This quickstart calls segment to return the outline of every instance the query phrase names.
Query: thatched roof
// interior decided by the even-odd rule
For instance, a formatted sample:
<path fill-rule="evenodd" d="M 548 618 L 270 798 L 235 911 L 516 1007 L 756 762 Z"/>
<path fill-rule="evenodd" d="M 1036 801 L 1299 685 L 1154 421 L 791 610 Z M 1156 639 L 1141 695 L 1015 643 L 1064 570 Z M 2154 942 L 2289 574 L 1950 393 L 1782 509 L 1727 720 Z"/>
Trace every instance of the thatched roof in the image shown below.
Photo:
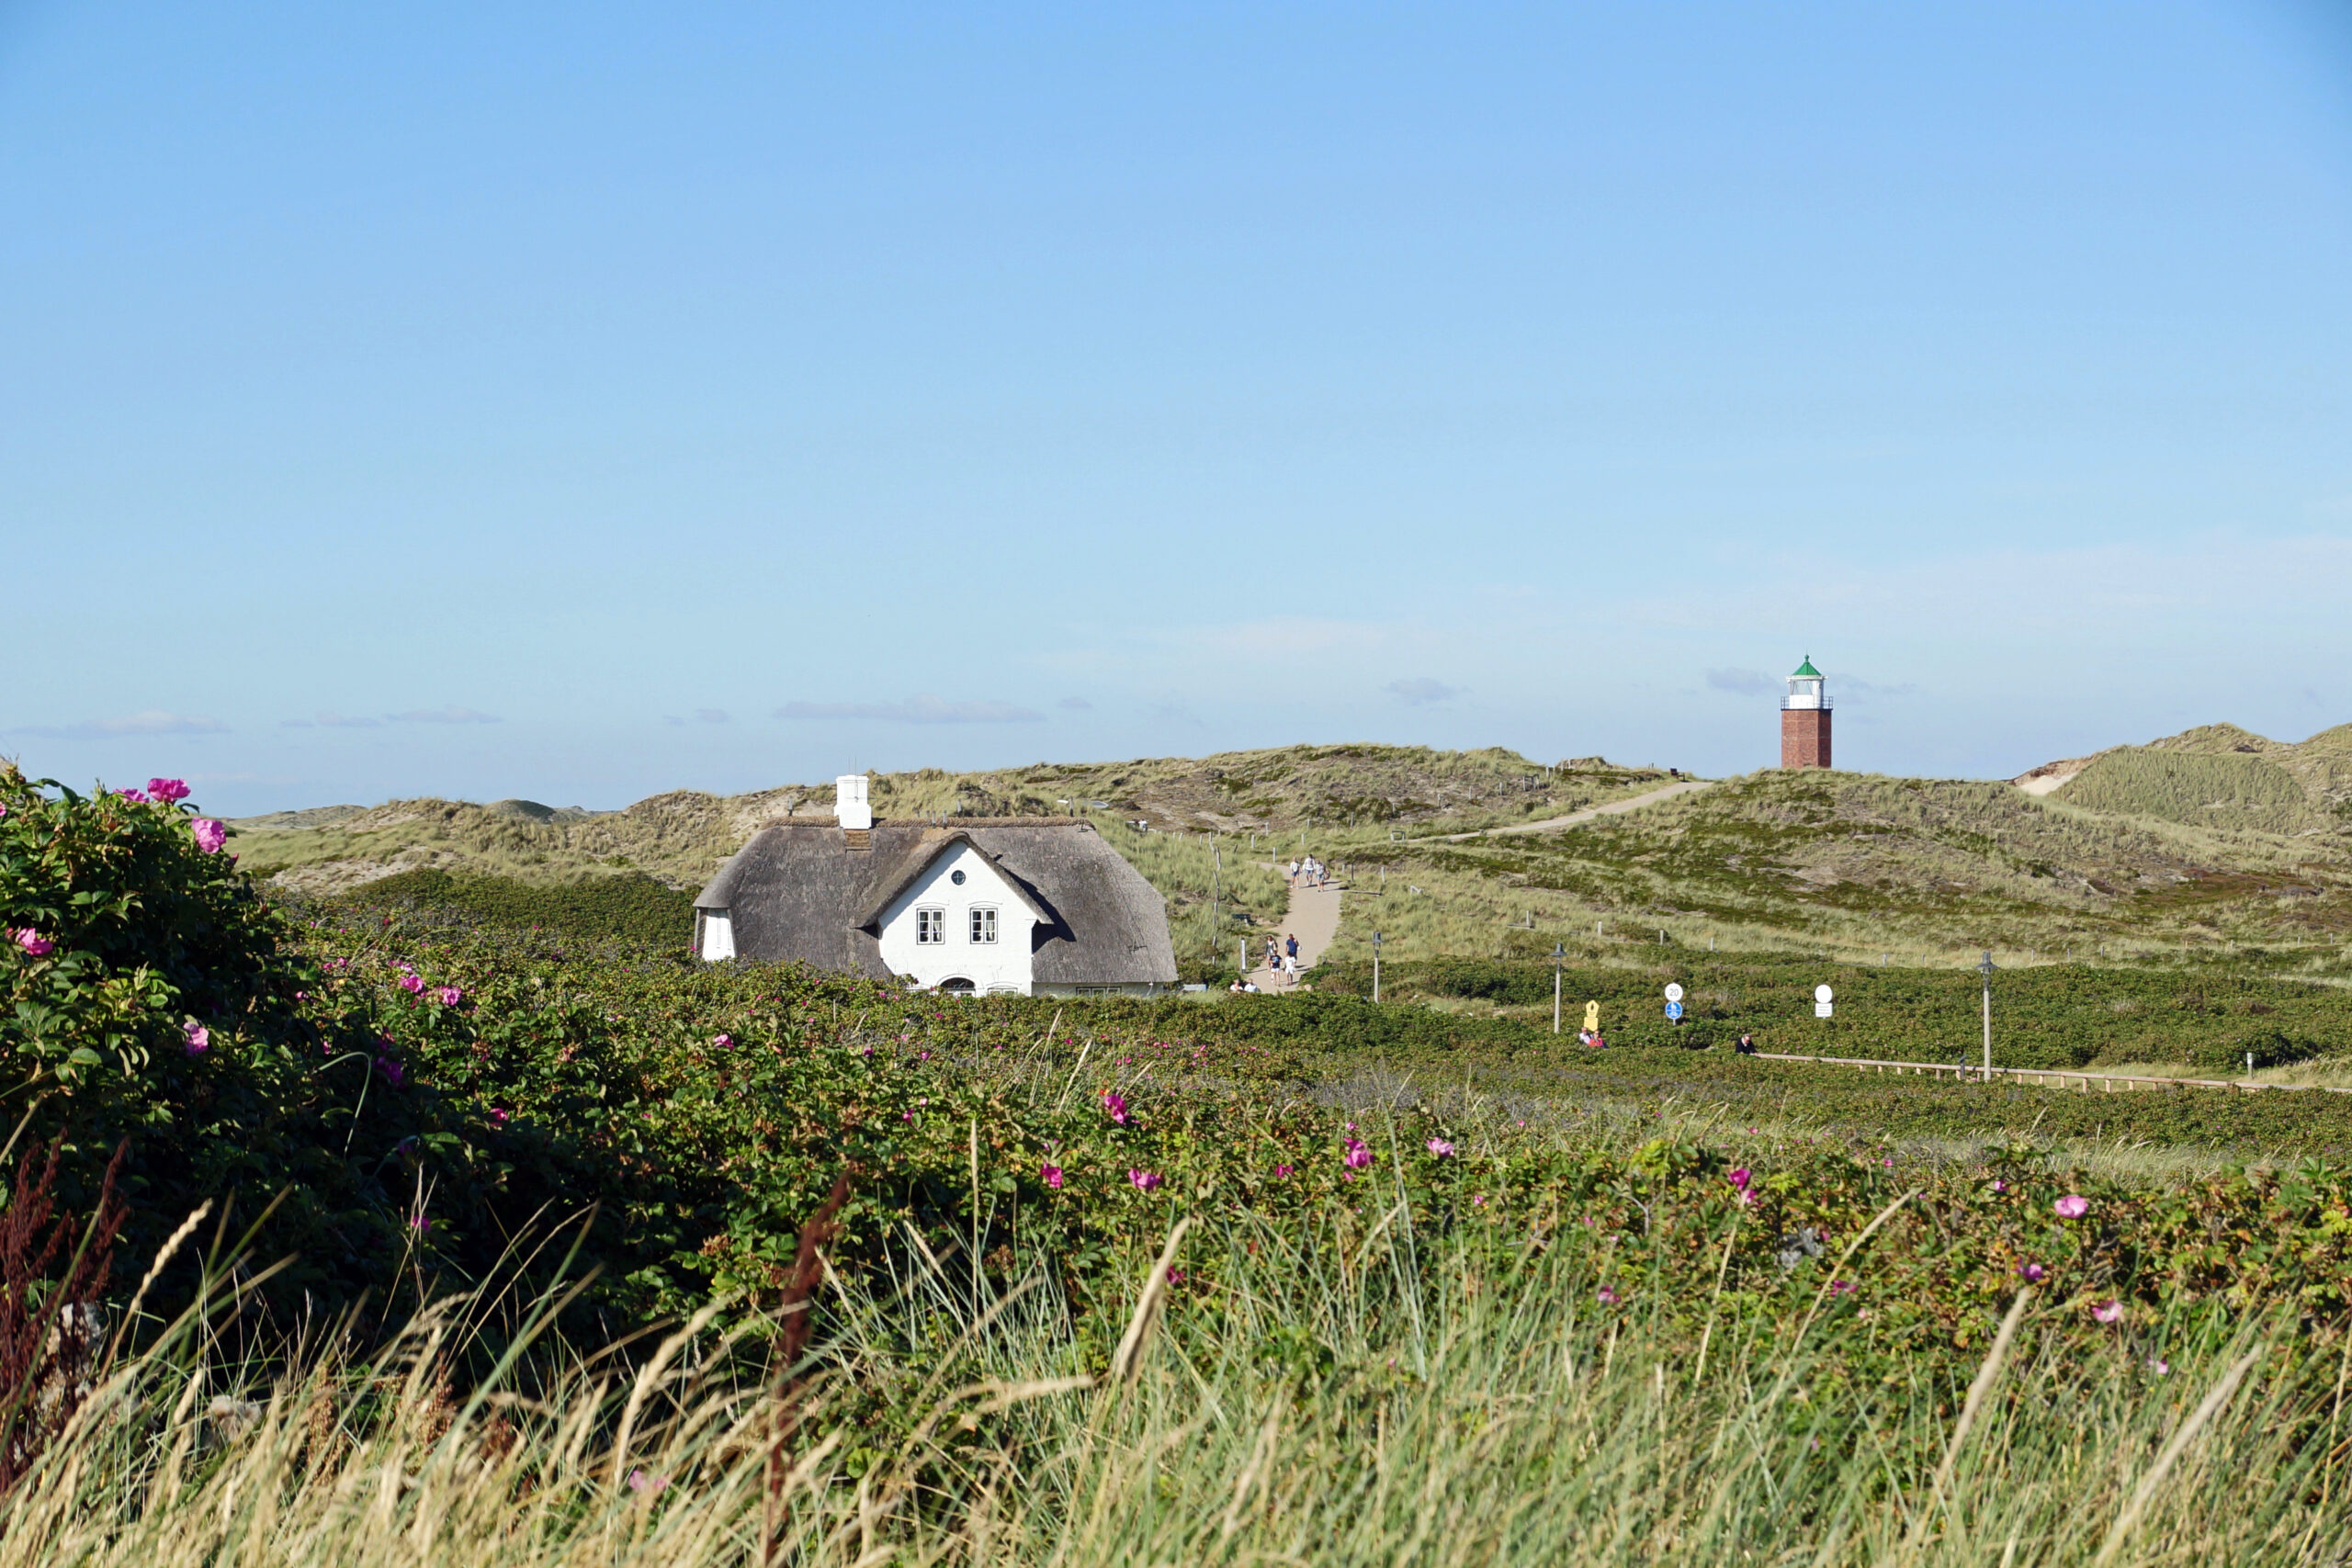
<path fill-rule="evenodd" d="M 782 822 L 764 828 L 729 860 L 695 901 L 698 908 L 729 910 L 736 953 L 753 959 L 803 961 L 821 967 L 887 978 L 875 923 L 893 898 L 941 853 L 961 840 L 989 858 L 1040 914 L 1032 979 L 1038 984 L 1173 983 L 1177 978 L 1162 896 L 1083 819 L 1033 817 L 875 822 L 865 852 L 849 850 L 845 832 L 833 823 Z"/>

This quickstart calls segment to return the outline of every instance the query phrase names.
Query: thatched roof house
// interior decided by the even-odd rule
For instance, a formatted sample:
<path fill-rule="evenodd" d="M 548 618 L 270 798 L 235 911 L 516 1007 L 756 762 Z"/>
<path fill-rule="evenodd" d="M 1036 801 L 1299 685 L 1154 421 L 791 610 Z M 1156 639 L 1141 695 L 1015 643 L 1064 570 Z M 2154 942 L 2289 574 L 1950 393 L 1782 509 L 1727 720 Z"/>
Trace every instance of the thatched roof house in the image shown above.
<path fill-rule="evenodd" d="M 781 822 L 763 829 L 724 865 L 696 900 L 695 949 L 706 959 L 789 960 L 955 992 L 1150 994 L 1174 986 L 1177 976 L 1162 897 L 1085 819 L 1057 818 L 948 818 L 943 821 L 871 821 L 862 776 L 844 777 L 837 822 Z"/>

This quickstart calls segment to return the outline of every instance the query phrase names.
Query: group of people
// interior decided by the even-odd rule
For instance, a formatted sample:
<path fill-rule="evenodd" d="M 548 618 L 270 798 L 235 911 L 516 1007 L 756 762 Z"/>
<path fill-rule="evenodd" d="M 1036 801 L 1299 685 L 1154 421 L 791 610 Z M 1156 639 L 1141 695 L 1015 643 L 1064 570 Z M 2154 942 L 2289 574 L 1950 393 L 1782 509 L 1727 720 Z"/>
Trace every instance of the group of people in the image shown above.
<path fill-rule="evenodd" d="M 1299 961 L 1299 942 L 1294 933 L 1279 938 L 1270 935 L 1265 941 L 1263 959 L 1265 967 L 1275 983 L 1283 987 L 1294 987 L 1298 985 Z M 1261 988 L 1245 974 L 1230 985 L 1227 989 L 1234 994 L 1257 993 Z"/>
<path fill-rule="evenodd" d="M 1287 874 L 1290 887 L 1318 887 L 1326 885 L 1329 879 L 1327 868 L 1309 854 L 1302 859 L 1295 859 L 1288 863 Z"/>

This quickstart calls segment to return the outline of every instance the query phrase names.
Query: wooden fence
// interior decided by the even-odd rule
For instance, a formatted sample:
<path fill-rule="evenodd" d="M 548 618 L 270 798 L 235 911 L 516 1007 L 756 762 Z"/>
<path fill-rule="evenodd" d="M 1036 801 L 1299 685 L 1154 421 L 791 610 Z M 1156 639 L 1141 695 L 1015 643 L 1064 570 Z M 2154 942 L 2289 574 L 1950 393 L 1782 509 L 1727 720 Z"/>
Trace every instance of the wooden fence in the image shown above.
<path fill-rule="evenodd" d="M 2268 1083 L 2251 1080 L 2210 1080 L 2033 1068 L 1994 1067 L 1991 1075 L 2039 1086 L 2077 1089 L 2081 1092 L 2115 1092 L 2120 1085 L 2126 1092 L 2153 1089 L 2185 1088 L 2248 1092 L 2272 1090 L 2304 1090 L 2352 1094 L 2352 1089 L 2329 1086 Z M 1758 1059 L 1850 1066 L 1863 1072 L 1949 1077 L 1956 1081 L 1986 1081 L 1984 1068 L 1973 1066 L 1826 1057 L 1758 1052 Z"/>

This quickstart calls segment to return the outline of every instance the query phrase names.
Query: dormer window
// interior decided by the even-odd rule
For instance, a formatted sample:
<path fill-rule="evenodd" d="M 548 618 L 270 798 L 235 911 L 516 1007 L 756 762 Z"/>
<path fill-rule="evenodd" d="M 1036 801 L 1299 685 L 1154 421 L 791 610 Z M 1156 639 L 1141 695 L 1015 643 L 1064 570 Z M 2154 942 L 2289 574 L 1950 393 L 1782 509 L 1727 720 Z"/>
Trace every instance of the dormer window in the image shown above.
<path fill-rule="evenodd" d="M 943 945 L 945 942 L 945 909 L 934 908 L 919 908 L 916 911 L 916 941 L 918 945 Z"/>
<path fill-rule="evenodd" d="M 969 910 L 969 941 L 974 943 L 992 944 L 998 942 L 998 910 L 991 907 L 975 907 Z"/>

